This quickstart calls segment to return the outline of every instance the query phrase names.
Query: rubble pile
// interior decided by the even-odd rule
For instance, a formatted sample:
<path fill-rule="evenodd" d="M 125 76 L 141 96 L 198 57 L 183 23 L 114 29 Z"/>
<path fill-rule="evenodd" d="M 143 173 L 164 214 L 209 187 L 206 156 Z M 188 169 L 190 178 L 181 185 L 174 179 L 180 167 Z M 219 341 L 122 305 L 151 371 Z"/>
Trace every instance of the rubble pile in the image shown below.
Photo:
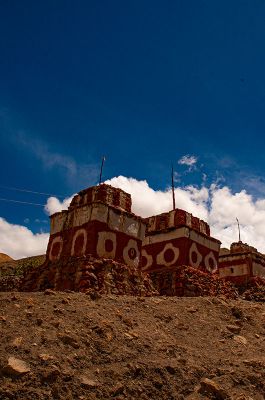
<path fill-rule="evenodd" d="M 0 292 L 6 292 L 11 291 L 18 290 L 21 284 L 21 277 L 13 275 L 7 275 L 5 276 L 0 276 Z"/>
<path fill-rule="evenodd" d="M 84 256 L 78 258 L 76 257 L 68 258 L 65 264 L 65 260 L 61 259 L 52 263 L 46 262 L 37 269 L 33 269 L 25 274 L 20 287 L 21 291 L 42 291 L 46 289 L 52 289 L 60 291 L 70 290 L 83 292 L 92 291 L 101 294 L 131 295 L 138 296 L 149 296 L 157 294 L 149 277 L 142 274 L 140 270 L 114 261 L 110 259 L 96 259 L 92 257 Z"/>
<path fill-rule="evenodd" d="M 260 277 L 252 277 L 246 286 L 240 288 L 240 292 L 242 292 L 242 298 L 249 301 L 264 302 L 265 302 L 265 279 L 264 279 Z"/>
<path fill-rule="evenodd" d="M 164 271 L 154 272 L 150 274 L 153 283 L 160 295 L 175 296 L 186 296 L 190 297 L 201 296 L 223 296 L 227 298 L 234 299 L 238 298 L 238 292 L 232 283 L 224 281 L 214 274 L 210 274 L 189 266 L 182 266 L 168 269 Z"/>

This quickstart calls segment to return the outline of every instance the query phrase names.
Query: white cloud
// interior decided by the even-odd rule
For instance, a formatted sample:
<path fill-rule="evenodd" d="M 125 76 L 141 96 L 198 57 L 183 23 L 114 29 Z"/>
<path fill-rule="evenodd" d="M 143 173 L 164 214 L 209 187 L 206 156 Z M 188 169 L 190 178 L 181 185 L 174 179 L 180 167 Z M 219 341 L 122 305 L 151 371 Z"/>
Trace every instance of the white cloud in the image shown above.
<path fill-rule="evenodd" d="M 132 198 L 132 211 L 136 214 L 145 217 L 168 211 L 172 208 L 172 195 L 171 188 L 164 191 L 156 191 L 151 188 L 146 181 L 139 181 L 133 178 L 128 178 L 123 176 L 119 176 L 106 181 L 105 183 L 109 184 L 115 187 L 118 187 L 131 194 Z M 201 216 L 201 218 L 207 218 L 208 212 L 204 205 L 204 204 L 208 199 L 208 193 L 206 188 L 199 189 L 190 186 L 186 188 L 176 188 L 175 191 L 176 203 L 179 208 L 183 208 L 188 211 Z"/>
<path fill-rule="evenodd" d="M 242 241 L 246 242 L 258 248 L 258 251 L 265 252 L 265 234 L 264 230 L 265 222 L 265 199 L 257 200 L 255 201 L 250 194 L 243 190 L 238 193 L 233 193 L 227 186 L 220 188 L 213 187 L 210 207 L 209 220 L 212 232 L 216 237 L 220 238 L 224 246 L 229 247 L 230 243 L 238 239 L 238 231 L 236 222 L 236 218 L 238 218 L 241 226 L 241 237 Z"/>
<path fill-rule="evenodd" d="M 164 191 L 155 190 L 150 187 L 146 181 L 140 181 L 134 178 L 128 178 L 123 176 L 119 176 L 106 181 L 105 183 L 122 189 L 132 195 L 132 211 L 136 214 L 145 217 L 158 214 L 172 209 L 172 195 L 171 188 L 169 188 Z M 208 219 L 208 211 L 206 206 L 209 196 L 209 192 L 207 188 L 203 187 L 199 189 L 193 186 L 189 186 L 185 188 L 175 188 L 176 203 L 178 207 L 186 210 L 205 219 Z M 49 197 L 45 206 L 45 210 L 50 216 L 54 213 L 68 208 L 74 195 L 61 201 L 55 197 Z"/>
<path fill-rule="evenodd" d="M 45 254 L 48 242 L 49 237 L 49 233 L 40 233 L 35 234 L 26 227 L 24 226 L 16 225 L 8 223 L 6 220 L 0 217 L 0 252 L 7 254 L 13 258 L 16 259 L 25 257 L 35 255 Z"/>
<path fill-rule="evenodd" d="M 45 206 L 45 211 L 49 214 L 47 215 L 51 215 L 55 213 L 60 211 L 65 210 L 68 208 L 74 195 L 72 197 L 66 198 L 62 201 L 55 197 L 49 197 Z"/>
<path fill-rule="evenodd" d="M 178 160 L 178 164 L 183 165 L 185 165 L 190 167 L 194 167 L 196 165 L 197 161 L 197 157 L 193 155 L 188 155 L 188 154 L 183 156 Z"/>

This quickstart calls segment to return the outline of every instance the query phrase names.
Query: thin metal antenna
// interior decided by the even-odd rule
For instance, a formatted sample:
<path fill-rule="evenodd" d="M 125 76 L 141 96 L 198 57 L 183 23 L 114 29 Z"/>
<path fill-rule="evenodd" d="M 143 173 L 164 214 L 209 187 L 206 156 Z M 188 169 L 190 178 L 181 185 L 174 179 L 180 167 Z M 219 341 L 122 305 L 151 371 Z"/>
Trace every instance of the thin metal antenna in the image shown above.
<path fill-rule="evenodd" d="M 176 207 L 175 206 L 175 198 L 174 183 L 174 175 L 173 162 L 172 164 L 172 170 L 171 174 L 172 182 L 172 189 L 173 205 L 173 209 L 174 211 Z"/>
<path fill-rule="evenodd" d="M 239 238 L 239 242 L 241 242 L 241 238 L 240 227 L 238 218 L 236 218 L 238 226 Z"/>
<path fill-rule="evenodd" d="M 100 173 L 99 182 L 99 186 L 102 182 L 102 175 L 104 163 L 106 159 L 104 155 L 102 158 Z"/>

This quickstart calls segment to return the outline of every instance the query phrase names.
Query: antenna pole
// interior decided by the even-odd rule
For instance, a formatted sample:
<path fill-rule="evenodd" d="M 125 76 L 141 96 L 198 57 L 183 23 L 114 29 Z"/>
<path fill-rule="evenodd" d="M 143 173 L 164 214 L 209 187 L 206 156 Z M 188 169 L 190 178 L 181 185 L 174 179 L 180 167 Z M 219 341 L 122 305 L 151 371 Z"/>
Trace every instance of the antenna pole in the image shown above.
<path fill-rule="evenodd" d="M 241 242 L 241 236 L 240 231 L 240 227 L 238 218 L 236 218 L 238 226 L 239 238 L 239 242 Z"/>
<path fill-rule="evenodd" d="M 172 191 L 173 205 L 173 209 L 174 211 L 176 207 L 175 206 L 175 198 L 174 183 L 174 176 L 173 163 L 172 166 L 171 176 L 172 182 Z"/>
<path fill-rule="evenodd" d="M 102 158 L 100 173 L 99 182 L 99 186 L 102 182 L 102 175 L 104 163 L 106 159 L 104 155 Z"/>

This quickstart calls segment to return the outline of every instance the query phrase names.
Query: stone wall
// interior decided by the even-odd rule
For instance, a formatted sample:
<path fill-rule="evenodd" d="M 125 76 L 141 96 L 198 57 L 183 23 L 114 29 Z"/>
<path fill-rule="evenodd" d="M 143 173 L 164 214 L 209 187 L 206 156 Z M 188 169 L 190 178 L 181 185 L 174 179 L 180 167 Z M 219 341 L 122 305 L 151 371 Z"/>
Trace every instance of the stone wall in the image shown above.
<path fill-rule="evenodd" d="M 199 268 L 212 273 L 217 269 L 217 265 L 220 246 L 220 241 L 211 237 L 210 232 L 209 225 L 203 221 L 182 210 L 176 210 L 146 219 L 147 225 L 147 229 L 146 236 L 143 242 L 141 267 L 143 271 L 147 272 L 156 271 L 176 265 L 190 265 L 195 268 Z"/>
<path fill-rule="evenodd" d="M 147 218 L 145 220 L 147 224 L 147 235 L 154 234 L 161 231 L 169 230 L 173 228 L 176 228 L 185 226 L 208 236 L 210 236 L 210 228 L 208 224 L 204 221 L 198 218 L 193 216 L 192 214 L 180 209 L 176 209 L 169 212 Z"/>
<path fill-rule="evenodd" d="M 219 267 L 218 265 L 219 276 L 224 279 L 229 280 L 238 286 L 247 284 L 252 277 L 256 277 L 265 278 L 265 256 L 259 252 L 253 247 L 241 242 L 231 243 L 230 251 L 223 254 L 219 256 Z"/>
<path fill-rule="evenodd" d="M 131 213 L 131 200 L 129 195 L 119 189 L 113 188 L 107 185 L 101 185 L 81 192 L 73 198 L 69 210 L 58 213 L 51 216 L 51 233 L 47 251 L 47 259 L 51 262 L 58 260 L 62 257 L 79 257 L 85 255 L 89 255 L 100 258 L 108 258 L 132 266 L 138 267 L 140 262 L 141 247 L 145 234 L 146 222 L 141 218 Z M 102 203 L 103 199 L 106 203 Z"/>
<path fill-rule="evenodd" d="M 166 268 L 162 270 L 151 272 L 150 276 L 154 285 L 154 286 L 160 295 L 173 296 L 180 296 L 178 297 L 186 296 L 190 297 L 203 296 L 223 296 L 229 298 L 236 298 L 238 294 L 234 286 L 229 283 L 219 278 L 219 276 L 215 274 L 210 274 L 188 266 L 178 266 L 176 267 Z"/>
<path fill-rule="evenodd" d="M 157 294 L 149 277 L 144 275 L 137 267 L 131 267 L 114 261 L 109 259 L 96 259 L 92 257 L 71 257 L 66 259 L 62 258 L 52 263 L 47 260 L 38 270 L 34 269 L 25 276 L 20 286 L 20 290 L 25 291 L 42 291 L 46 289 L 51 289 L 61 291 L 69 290 L 74 291 L 88 292 L 95 291 L 101 294 L 131 295 L 140 296 L 149 296 Z"/>
<path fill-rule="evenodd" d="M 131 211 L 131 195 L 127 193 L 120 189 L 104 184 L 99 185 L 91 187 L 83 190 L 78 193 L 73 199 L 70 205 L 69 209 L 75 208 L 98 202 L 100 202 L 113 207 L 121 209 L 130 213 Z"/>

